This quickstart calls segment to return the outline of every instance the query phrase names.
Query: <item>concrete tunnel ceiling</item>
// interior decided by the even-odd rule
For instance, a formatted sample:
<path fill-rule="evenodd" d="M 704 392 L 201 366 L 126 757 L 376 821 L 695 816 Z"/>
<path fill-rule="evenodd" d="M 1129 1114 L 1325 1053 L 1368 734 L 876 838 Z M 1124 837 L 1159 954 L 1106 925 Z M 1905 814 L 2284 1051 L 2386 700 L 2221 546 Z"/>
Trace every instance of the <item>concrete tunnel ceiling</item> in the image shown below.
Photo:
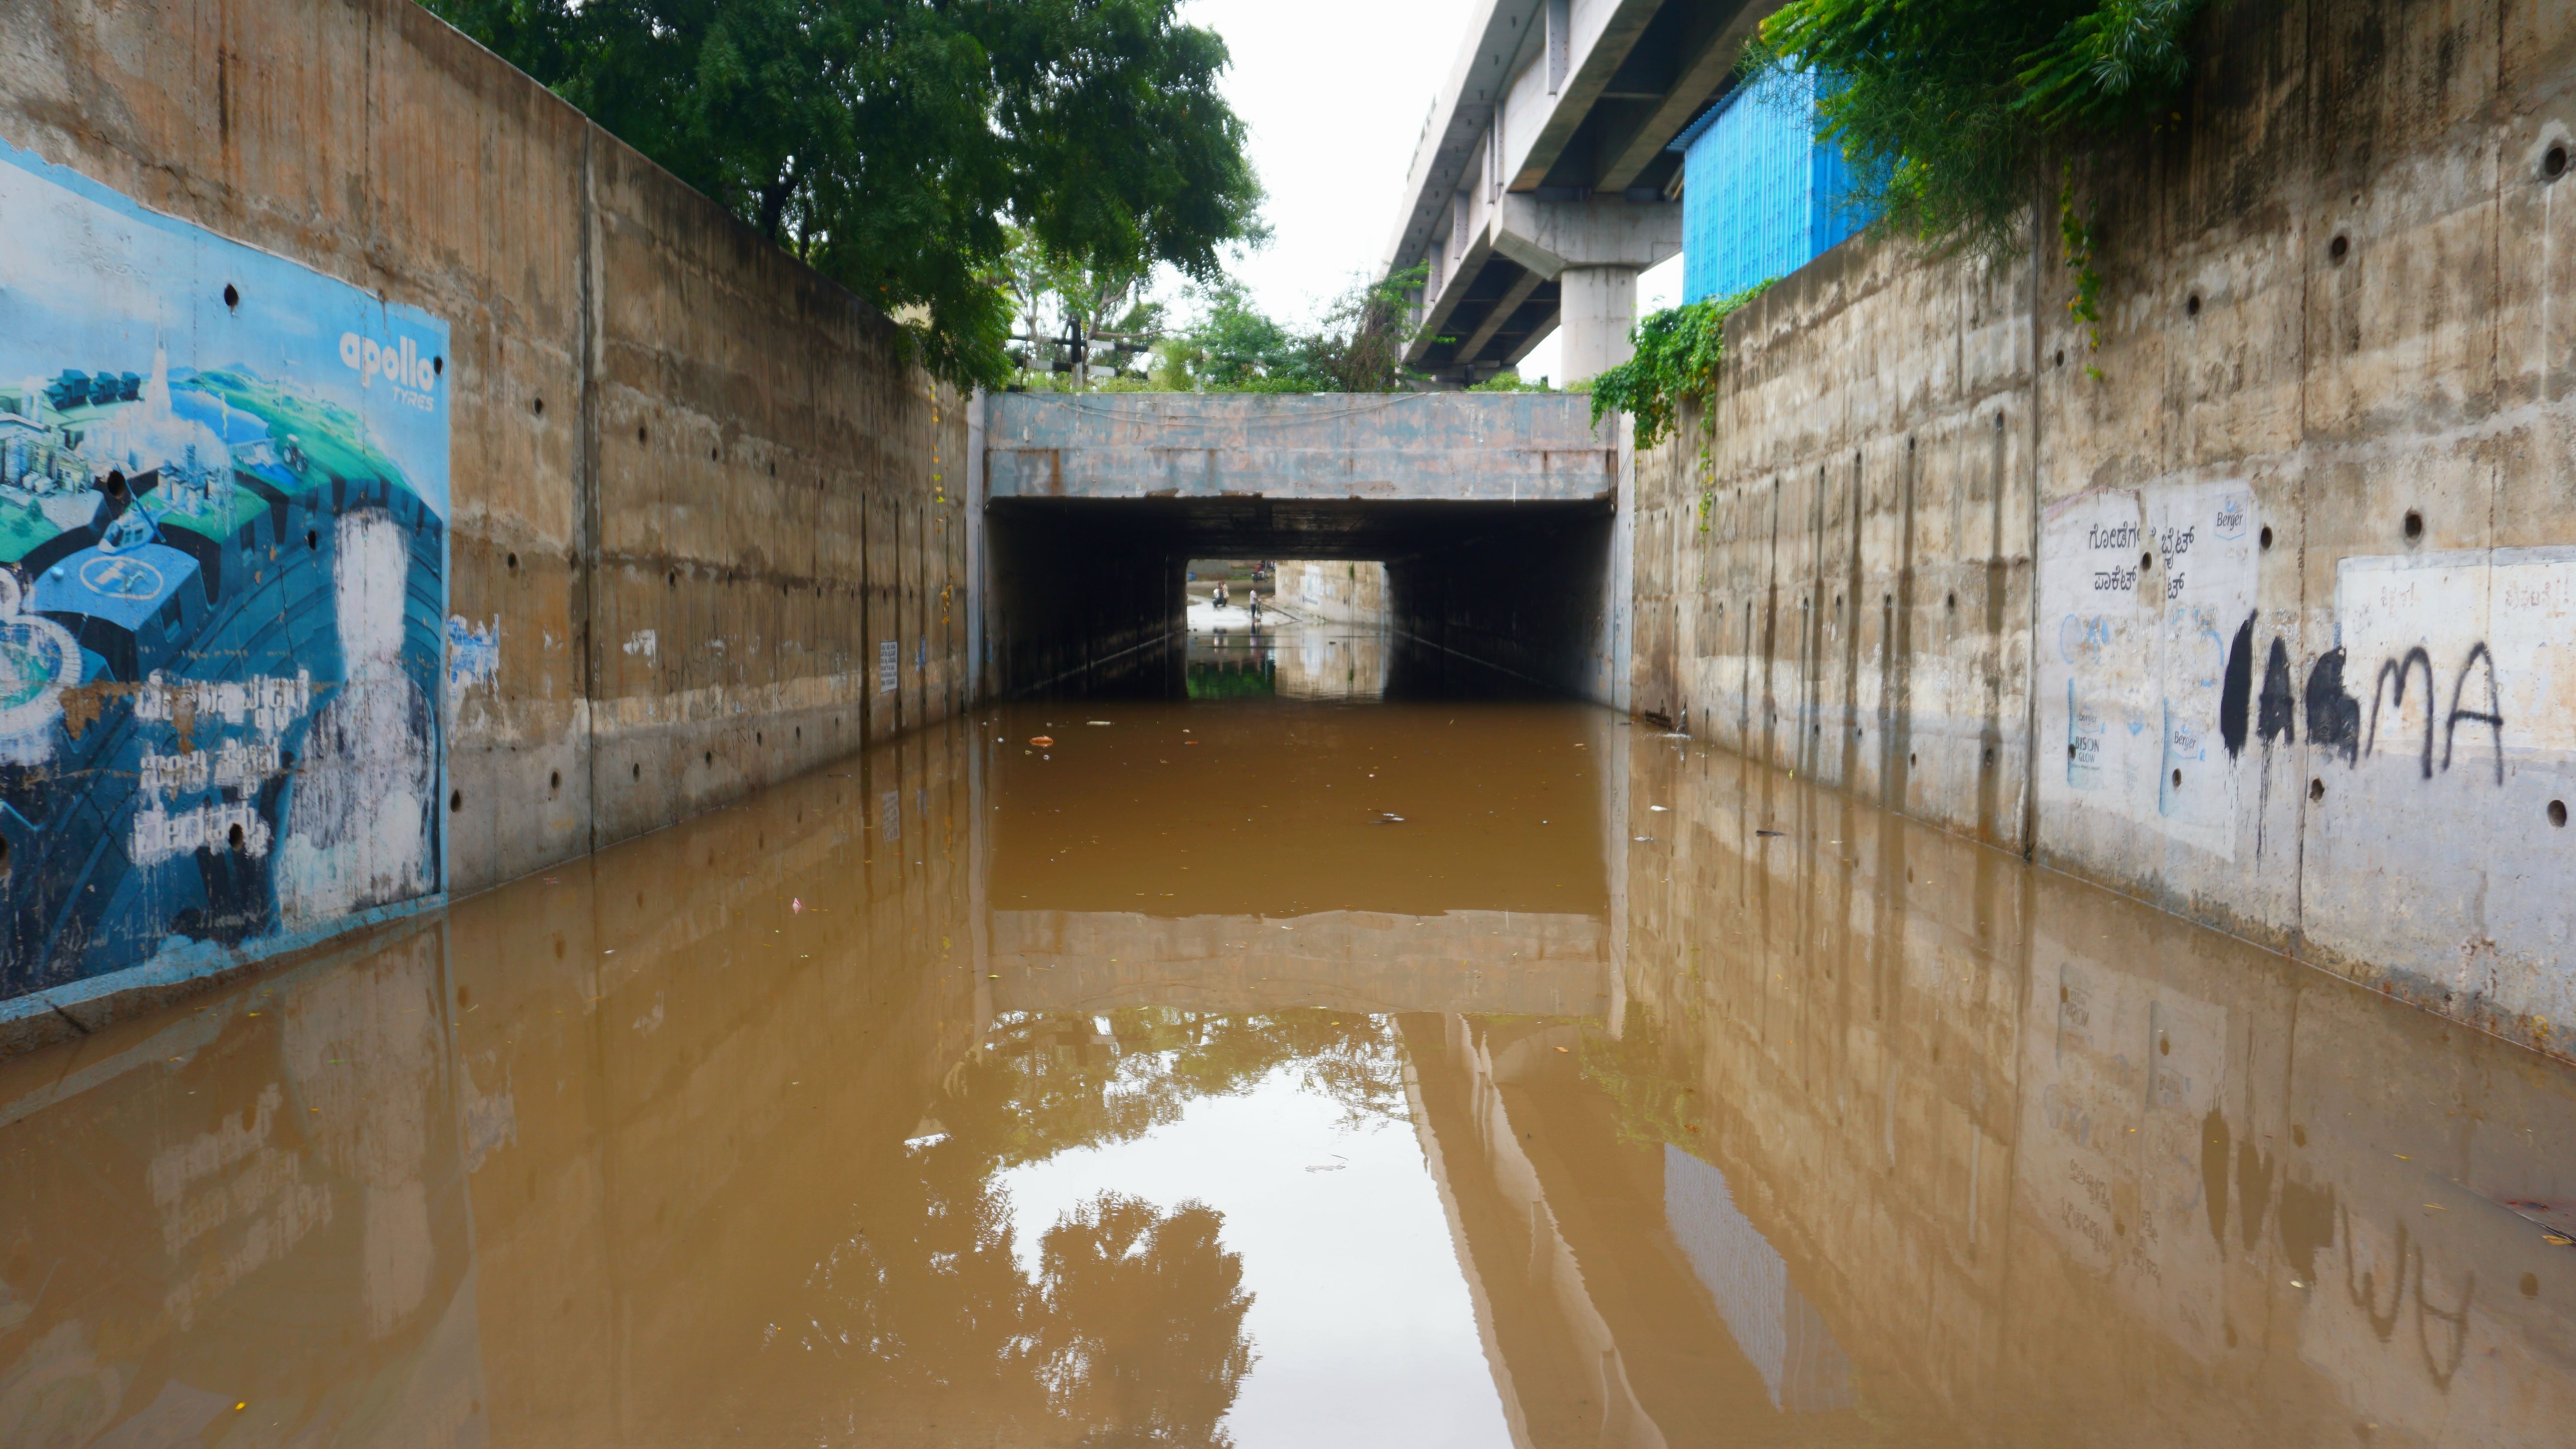
<path fill-rule="evenodd" d="M 1082 539 L 1087 547 L 1110 535 L 1119 539 L 1122 551 L 1173 560 L 1201 558 L 1289 558 L 1399 562 L 1487 539 L 1556 537 L 1587 522 L 1608 520 L 1613 510 L 1607 499 L 1520 503 L 1403 501 L 1389 502 L 1273 500 L 1254 497 L 1214 499 L 1071 500 L 1043 499 L 997 500 L 990 513 L 996 528 L 1027 529 L 1031 538 Z"/>

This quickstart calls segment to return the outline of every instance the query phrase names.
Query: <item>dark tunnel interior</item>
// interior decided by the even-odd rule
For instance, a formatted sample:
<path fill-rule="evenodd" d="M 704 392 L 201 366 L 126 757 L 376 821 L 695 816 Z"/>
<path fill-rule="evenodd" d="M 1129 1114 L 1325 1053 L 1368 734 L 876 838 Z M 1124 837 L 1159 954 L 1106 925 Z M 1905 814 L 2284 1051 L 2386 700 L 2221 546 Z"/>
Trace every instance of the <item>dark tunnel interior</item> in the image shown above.
<path fill-rule="evenodd" d="M 1388 567 L 1388 697 L 1572 696 L 1582 691 L 1605 618 L 1613 515 L 1608 501 L 1528 503 L 1426 502 L 1012 498 L 993 500 L 987 515 L 993 585 L 987 630 L 1002 689 L 1012 697 L 1180 697 L 1187 660 L 1185 578 L 1189 559 L 1220 558 L 1380 561 Z"/>

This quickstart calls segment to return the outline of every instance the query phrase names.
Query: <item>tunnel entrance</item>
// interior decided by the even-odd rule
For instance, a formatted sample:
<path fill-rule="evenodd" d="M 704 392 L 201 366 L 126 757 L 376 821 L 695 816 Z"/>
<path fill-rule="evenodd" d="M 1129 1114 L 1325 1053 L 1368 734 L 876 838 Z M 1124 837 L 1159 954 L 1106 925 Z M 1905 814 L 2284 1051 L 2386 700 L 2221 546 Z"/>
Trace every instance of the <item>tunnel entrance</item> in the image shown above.
<path fill-rule="evenodd" d="M 1365 613 L 1377 623 L 1380 663 L 1343 660 L 1333 639 L 1296 687 L 1323 691 L 1337 673 L 1343 697 L 1358 697 L 1372 672 L 1376 698 L 1488 695 L 1608 697 L 1620 630 L 1611 599 L 1619 465 L 1614 430 L 1579 394 L 992 395 L 981 428 L 987 593 L 981 649 L 988 687 L 1008 696 L 1120 694 L 1183 697 L 1191 691 L 1191 563 L 1273 565 L 1265 593 L 1279 612 L 1343 628 Z M 1286 642 L 1271 636 L 1254 675 L 1218 668 L 1203 685 L 1276 691 Z M 1212 614 L 1201 654 L 1220 667 Z"/>
<path fill-rule="evenodd" d="M 1604 639 L 1613 511 L 1608 499 L 1513 502 L 995 497 L 986 510 L 992 585 L 987 644 L 996 683 L 1009 696 L 1206 698 L 1258 696 L 1321 699 L 1582 696 Z"/>

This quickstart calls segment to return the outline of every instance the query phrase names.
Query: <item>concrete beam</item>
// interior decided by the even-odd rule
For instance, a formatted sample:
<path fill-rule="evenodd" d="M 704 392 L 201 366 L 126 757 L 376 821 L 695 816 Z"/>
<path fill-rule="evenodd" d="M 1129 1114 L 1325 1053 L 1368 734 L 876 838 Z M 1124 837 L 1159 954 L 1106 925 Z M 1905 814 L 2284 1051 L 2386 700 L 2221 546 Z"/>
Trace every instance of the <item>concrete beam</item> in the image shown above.
<path fill-rule="evenodd" d="M 1458 307 L 1465 301 L 1478 273 L 1495 254 L 1489 230 L 1479 227 L 1457 259 L 1441 266 L 1436 286 L 1427 289 L 1416 335 L 1408 355 L 1408 361 L 1418 361 L 1436 336 L 1443 335 Z M 1444 250 L 1449 244 L 1445 234 L 1438 243 Z"/>
<path fill-rule="evenodd" d="M 991 398 L 986 458 L 991 499 L 1225 499 L 1496 502 L 1571 502 L 1604 500 L 1615 493 L 1617 448 L 1610 425 L 1591 425 L 1588 399 L 1578 395 L 1425 393 L 1368 395 L 1004 394 Z"/>
<path fill-rule="evenodd" d="M 1524 268 L 1518 280 L 1487 312 L 1484 319 L 1456 350 L 1457 357 L 1472 359 L 1478 355 L 1495 334 L 1547 279 L 1536 272 Z"/>
<path fill-rule="evenodd" d="M 1423 123 L 1405 184 L 1406 208 L 1400 215 L 1386 255 L 1386 271 L 1411 263 L 1435 245 L 1434 229 L 1451 195 L 1462 186 L 1481 152 L 1477 142 L 1495 114 L 1516 61 L 1527 45 L 1540 9 L 1539 0 L 1484 0 L 1480 13 L 1470 20 L 1465 43 Z"/>
<path fill-rule="evenodd" d="M 1682 238 L 1682 209 L 1674 202 L 1637 203 L 1611 197 L 1577 202 L 1541 201 L 1527 195 L 1505 195 L 1494 219 L 1492 249 L 1551 280 L 1570 268 L 1622 267 L 1643 270 L 1680 253 Z"/>
<path fill-rule="evenodd" d="M 1516 121 L 1506 129 L 1509 135 L 1528 135 L 1530 139 L 1517 158 L 1507 158 L 1509 189 L 1524 190 L 1540 185 L 1582 127 L 1611 81 L 1667 0 L 1624 0 L 1616 4 L 1584 6 L 1573 17 L 1572 54 L 1565 83 L 1551 96 L 1538 86 L 1514 88 L 1532 92 L 1523 104 L 1545 107 L 1545 118 L 1533 126 Z"/>
<path fill-rule="evenodd" d="M 1753 0 L 1730 10 L 1713 6 L 1691 16 L 1692 27 L 1672 84 L 1657 98 L 1655 106 L 1617 139 L 1605 139 L 1599 153 L 1609 158 L 1595 184 L 1603 191 L 1618 191 L 1632 185 L 1700 109 L 1720 92 L 1764 18 L 1779 8 L 1783 0 Z"/>

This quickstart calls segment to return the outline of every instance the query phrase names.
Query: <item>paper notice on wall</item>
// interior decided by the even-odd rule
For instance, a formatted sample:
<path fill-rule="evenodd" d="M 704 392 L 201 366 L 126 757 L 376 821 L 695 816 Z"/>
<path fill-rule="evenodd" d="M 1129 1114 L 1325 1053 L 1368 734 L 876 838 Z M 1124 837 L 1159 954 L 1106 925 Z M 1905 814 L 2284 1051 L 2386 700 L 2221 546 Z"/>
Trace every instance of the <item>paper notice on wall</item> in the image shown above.
<path fill-rule="evenodd" d="M 2130 490 L 2101 490 L 2060 503 L 2043 521 L 2041 566 L 2044 742 L 2063 751 L 2063 781 L 2090 807 L 2110 810 L 2222 857 L 2232 857 L 2236 796 L 2233 762 L 2244 741 L 2223 716 L 2231 664 L 2253 616 L 2259 553 L 2251 490 L 2239 481 L 2162 485 L 2145 496 Z"/>

